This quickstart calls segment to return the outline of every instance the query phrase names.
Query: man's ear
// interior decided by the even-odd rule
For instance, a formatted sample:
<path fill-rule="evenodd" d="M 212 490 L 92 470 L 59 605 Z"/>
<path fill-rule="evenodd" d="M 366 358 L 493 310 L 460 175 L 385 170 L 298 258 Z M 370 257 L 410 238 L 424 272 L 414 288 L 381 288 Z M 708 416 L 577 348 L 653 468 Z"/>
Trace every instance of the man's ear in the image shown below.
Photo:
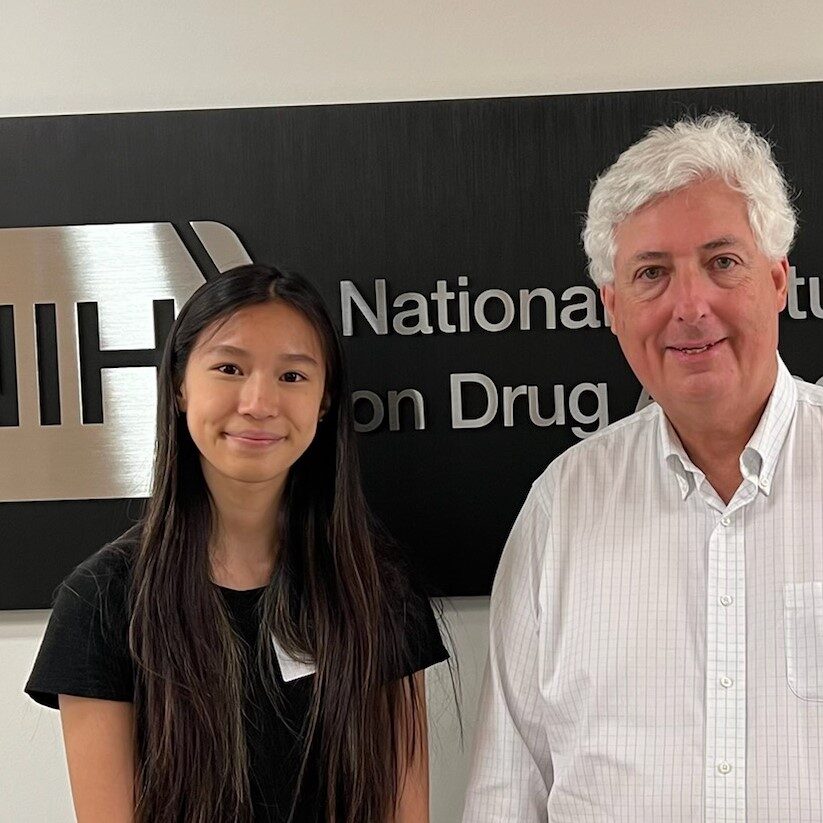
<path fill-rule="evenodd" d="M 611 330 L 613 334 L 617 334 L 616 328 L 617 324 L 617 319 L 614 312 L 615 300 L 614 286 L 613 283 L 608 283 L 601 286 L 599 291 L 602 302 L 606 311 L 611 319 Z"/>
<path fill-rule="evenodd" d="M 772 264 L 770 273 L 776 290 L 777 308 L 778 313 L 783 311 L 787 304 L 787 299 L 789 268 L 789 260 L 785 257 L 780 260 Z"/>

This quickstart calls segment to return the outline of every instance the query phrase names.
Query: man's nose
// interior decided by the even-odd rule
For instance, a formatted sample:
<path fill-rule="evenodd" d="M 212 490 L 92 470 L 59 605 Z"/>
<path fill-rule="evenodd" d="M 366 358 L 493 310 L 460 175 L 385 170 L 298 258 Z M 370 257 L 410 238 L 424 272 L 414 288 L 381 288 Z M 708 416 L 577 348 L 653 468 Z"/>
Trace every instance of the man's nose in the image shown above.
<path fill-rule="evenodd" d="M 279 403 L 280 399 L 278 382 L 271 377 L 261 373 L 250 375 L 244 382 L 240 395 L 238 406 L 238 412 L 258 419 L 277 416 L 279 412 Z"/>
<path fill-rule="evenodd" d="M 676 320 L 691 325 L 698 323 L 710 313 L 710 295 L 712 283 L 705 273 L 697 266 L 689 265 L 676 272 L 672 285 L 673 307 L 673 315 Z"/>

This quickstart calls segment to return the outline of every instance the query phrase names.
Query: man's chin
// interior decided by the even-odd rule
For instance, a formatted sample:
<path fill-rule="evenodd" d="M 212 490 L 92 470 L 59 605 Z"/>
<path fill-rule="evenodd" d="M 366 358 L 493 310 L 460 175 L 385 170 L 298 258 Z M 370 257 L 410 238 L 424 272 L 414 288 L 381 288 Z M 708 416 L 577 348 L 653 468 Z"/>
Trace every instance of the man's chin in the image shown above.
<path fill-rule="evenodd" d="M 690 406 L 704 404 L 708 406 L 731 399 L 734 392 L 733 382 L 728 375 L 724 375 L 712 370 L 705 371 L 684 376 L 671 385 L 667 394 L 670 402 L 674 405 L 681 403 Z"/>

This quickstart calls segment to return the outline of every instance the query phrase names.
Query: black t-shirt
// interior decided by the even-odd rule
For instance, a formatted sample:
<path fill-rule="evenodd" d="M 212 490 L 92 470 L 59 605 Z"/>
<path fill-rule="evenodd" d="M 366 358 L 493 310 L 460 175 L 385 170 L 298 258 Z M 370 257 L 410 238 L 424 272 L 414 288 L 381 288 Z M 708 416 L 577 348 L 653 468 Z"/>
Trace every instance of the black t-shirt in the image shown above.
<path fill-rule="evenodd" d="M 57 590 L 53 611 L 25 691 L 40 704 L 58 709 L 58 694 L 122 701 L 133 700 L 135 667 L 128 648 L 128 593 L 137 538 L 134 530 L 116 542 L 104 548 L 76 568 Z M 249 665 L 249 675 L 253 680 L 245 709 L 245 727 L 249 756 L 251 798 L 257 823 L 278 823 L 287 819 L 295 792 L 303 749 L 298 736 L 309 707 L 313 676 L 307 675 L 277 682 L 283 701 L 279 714 L 269 701 L 255 665 Z M 409 601 L 418 604 L 421 613 L 409 638 L 409 649 L 414 663 L 408 675 L 448 658 L 430 605 L 422 594 L 409 588 Z M 264 588 L 240 591 L 219 588 L 238 633 L 245 639 L 248 649 L 255 649 L 259 625 L 257 605 Z M 321 819 L 315 805 L 319 783 L 317 772 L 310 768 L 305 781 L 294 823 L 315 823 Z"/>

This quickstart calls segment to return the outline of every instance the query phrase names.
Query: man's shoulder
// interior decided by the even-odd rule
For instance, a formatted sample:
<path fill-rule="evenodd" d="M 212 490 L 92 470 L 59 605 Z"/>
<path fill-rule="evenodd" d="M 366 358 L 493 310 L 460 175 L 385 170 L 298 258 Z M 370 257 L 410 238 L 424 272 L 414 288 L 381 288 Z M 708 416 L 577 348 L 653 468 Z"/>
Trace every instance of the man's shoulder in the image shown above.
<path fill-rule="evenodd" d="M 652 442 L 658 435 L 660 409 L 656 403 L 651 403 L 642 409 L 615 422 L 595 433 L 569 448 L 552 461 L 543 474 L 548 475 L 560 471 L 568 471 L 574 468 L 582 468 L 610 461 L 615 457 L 626 453 L 633 454 L 638 446 Z"/>
<path fill-rule="evenodd" d="M 618 420 L 569 448 L 553 460 L 535 482 L 534 486 L 544 492 L 551 492 L 558 484 L 579 483 L 584 475 L 594 476 L 615 472 L 615 467 L 646 458 L 649 446 L 656 446 L 659 435 L 660 407 L 655 403 L 651 403 L 639 411 Z"/>

